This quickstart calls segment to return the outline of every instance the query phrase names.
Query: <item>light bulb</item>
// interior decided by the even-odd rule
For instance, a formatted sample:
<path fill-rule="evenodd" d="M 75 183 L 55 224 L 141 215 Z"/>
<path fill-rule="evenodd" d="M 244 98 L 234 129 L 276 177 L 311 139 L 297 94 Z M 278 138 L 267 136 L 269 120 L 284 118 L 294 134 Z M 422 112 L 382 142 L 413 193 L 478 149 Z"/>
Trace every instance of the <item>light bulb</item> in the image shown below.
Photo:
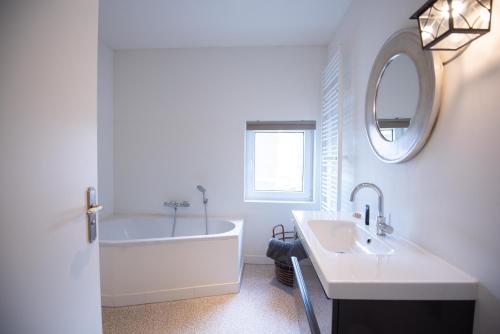
<path fill-rule="evenodd" d="M 464 8 L 464 3 L 461 1 L 453 1 L 452 4 L 452 16 L 455 17 L 459 16 L 463 12 Z"/>
<path fill-rule="evenodd" d="M 449 6 L 447 2 L 445 0 L 442 4 L 442 6 L 439 10 L 439 14 L 445 19 L 448 19 L 449 17 Z"/>
<path fill-rule="evenodd" d="M 422 31 L 422 35 L 423 37 L 425 33 L 426 34 L 434 35 L 434 31 L 432 27 L 430 26 L 425 26 L 426 27 L 423 27 Z"/>
<path fill-rule="evenodd" d="M 485 8 L 484 7 L 481 11 L 480 16 L 483 21 L 489 21 L 490 19 L 490 11 Z"/>

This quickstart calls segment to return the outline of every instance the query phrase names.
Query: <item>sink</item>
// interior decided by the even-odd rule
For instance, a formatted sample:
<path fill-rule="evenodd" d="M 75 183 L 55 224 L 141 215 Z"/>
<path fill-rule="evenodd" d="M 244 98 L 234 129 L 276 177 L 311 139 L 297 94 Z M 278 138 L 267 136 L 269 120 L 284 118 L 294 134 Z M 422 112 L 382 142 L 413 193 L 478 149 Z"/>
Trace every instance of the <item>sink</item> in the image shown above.
<path fill-rule="evenodd" d="M 478 280 L 424 249 L 396 234 L 384 237 L 376 235 L 374 223 L 367 229 L 363 220 L 353 217 L 350 212 L 334 212 L 293 210 L 293 215 L 295 228 L 319 278 L 324 291 L 328 298 L 340 300 L 410 300 L 414 301 L 435 300 L 477 300 Z"/>
<path fill-rule="evenodd" d="M 350 253 L 384 255 L 389 255 L 395 251 L 379 238 L 364 228 L 351 221 L 343 220 L 312 220 L 307 223 L 312 232 L 323 248 L 328 251 L 336 253 Z"/>

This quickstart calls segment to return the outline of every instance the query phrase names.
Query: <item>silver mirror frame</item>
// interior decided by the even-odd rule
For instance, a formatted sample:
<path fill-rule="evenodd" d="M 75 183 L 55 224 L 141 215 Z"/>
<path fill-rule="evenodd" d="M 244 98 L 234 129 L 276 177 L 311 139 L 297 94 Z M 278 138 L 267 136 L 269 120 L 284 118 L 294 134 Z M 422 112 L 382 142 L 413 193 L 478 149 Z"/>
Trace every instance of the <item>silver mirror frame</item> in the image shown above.
<path fill-rule="evenodd" d="M 403 29 L 392 35 L 385 43 L 379 52 L 372 67 L 368 83 L 365 107 L 365 125 L 370 146 L 377 157 L 387 163 L 398 163 L 410 160 L 423 148 L 431 134 L 439 112 L 441 94 L 443 66 L 439 56 L 434 53 L 422 50 L 418 29 Z M 392 60 L 399 54 L 405 54 L 413 61 L 416 67 L 419 80 L 419 95 L 416 113 L 407 131 L 395 141 L 387 141 L 380 133 L 376 120 L 376 104 L 378 88 L 384 72 Z"/>

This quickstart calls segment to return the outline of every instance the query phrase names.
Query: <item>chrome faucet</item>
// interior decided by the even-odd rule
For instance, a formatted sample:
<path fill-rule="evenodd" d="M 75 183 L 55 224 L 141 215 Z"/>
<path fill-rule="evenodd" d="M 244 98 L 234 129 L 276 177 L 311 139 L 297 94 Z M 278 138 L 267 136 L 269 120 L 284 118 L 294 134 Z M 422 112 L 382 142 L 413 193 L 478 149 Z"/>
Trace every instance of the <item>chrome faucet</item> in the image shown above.
<path fill-rule="evenodd" d="M 190 207 L 190 203 L 186 201 L 179 202 L 175 201 L 170 201 L 168 202 L 164 202 L 164 206 L 174 208 L 174 210 L 177 210 L 177 208 L 182 207 Z"/>
<path fill-rule="evenodd" d="M 387 224 L 386 223 L 386 219 L 384 215 L 383 198 L 383 193 L 379 187 L 372 183 L 361 183 L 354 187 L 350 196 L 350 201 L 353 202 L 356 194 L 360 189 L 365 188 L 369 188 L 373 190 L 377 193 L 378 197 L 378 213 L 376 226 L 377 228 L 377 235 L 381 236 L 385 236 L 387 232 L 387 234 L 391 234 L 393 231 L 393 227 Z"/>
<path fill-rule="evenodd" d="M 172 231 L 172 237 L 175 237 L 176 228 L 177 218 L 177 211 L 179 207 L 181 207 L 185 208 L 190 207 L 190 203 L 187 201 L 178 202 L 176 201 L 170 201 L 168 202 L 164 202 L 164 206 L 173 208 L 174 210 L 173 224 Z"/>

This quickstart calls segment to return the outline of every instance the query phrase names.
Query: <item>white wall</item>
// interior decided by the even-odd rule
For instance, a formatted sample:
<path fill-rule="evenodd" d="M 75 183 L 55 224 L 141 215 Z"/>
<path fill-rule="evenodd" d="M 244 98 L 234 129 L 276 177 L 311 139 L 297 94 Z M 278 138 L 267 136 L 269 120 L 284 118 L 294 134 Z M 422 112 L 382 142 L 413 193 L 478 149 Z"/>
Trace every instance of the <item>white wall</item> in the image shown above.
<path fill-rule="evenodd" d="M 350 89 L 355 117 L 356 143 L 350 153 L 355 164 L 357 182 L 371 181 L 381 186 L 385 196 L 386 211 L 392 214 L 392 222 L 396 232 L 402 234 L 478 278 L 481 284 L 475 322 L 475 333 L 487 334 L 500 332 L 500 241 L 500 220 L 497 214 L 500 204 L 500 130 L 500 101 L 497 97 L 500 85 L 500 6 L 495 6 L 492 31 L 472 44 L 470 48 L 459 58 L 445 67 L 445 84 L 441 112 L 432 136 L 422 152 L 409 162 L 393 165 L 381 163 L 371 151 L 364 130 L 364 102 L 367 83 L 372 64 L 381 46 L 390 35 L 401 28 L 416 25 L 407 18 L 425 1 L 399 0 L 353 2 L 330 47 L 330 53 L 341 43 L 348 60 L 352 79 Z M 375 195 L 368 192 L 357 201 L 357 207 L 361 209 L 367 201 L 376 209 Z"/>
<path fill-rule="evenodd" d="M 181 209 L 181 214 L 202 214 L 201 194 L 195 188 L 198 183 L 208 188 L 209 214 L 241 216 L 245 219 L 245 252 L 247 260 L 255 262 L 263 261 L 267 243 L 273 225 L 282 223 L 291 226 L 291 208 L 314 209 L 318 204 L 290 204 L 244 203 L 244 146 L 245 120 L 293 120 L 312 119 L 320 121 L 321 74 L 326 58 L 327 47 L 262 47 L 258 48 L 232 48 L 125 50 L 115 51 L 114 168 L 115 212 L 171 213 L 161 205 L 165 200 L 189 200 L 192 204 L 191 209 Z"/>
<path fill-rule="evenodd" d="M 108 47 L 103 42 L 99 42 L 98 55 L 98 152 L 98 187 L 99 201 L 104 207 L 100 214 L 101 219 L 107 216 L 114 212 L 114 176 L 113 164 L 114 160 L 113 139 L 113 125 L 114 121 L 113 116 L 113 67 L 114 51 Z"/>

